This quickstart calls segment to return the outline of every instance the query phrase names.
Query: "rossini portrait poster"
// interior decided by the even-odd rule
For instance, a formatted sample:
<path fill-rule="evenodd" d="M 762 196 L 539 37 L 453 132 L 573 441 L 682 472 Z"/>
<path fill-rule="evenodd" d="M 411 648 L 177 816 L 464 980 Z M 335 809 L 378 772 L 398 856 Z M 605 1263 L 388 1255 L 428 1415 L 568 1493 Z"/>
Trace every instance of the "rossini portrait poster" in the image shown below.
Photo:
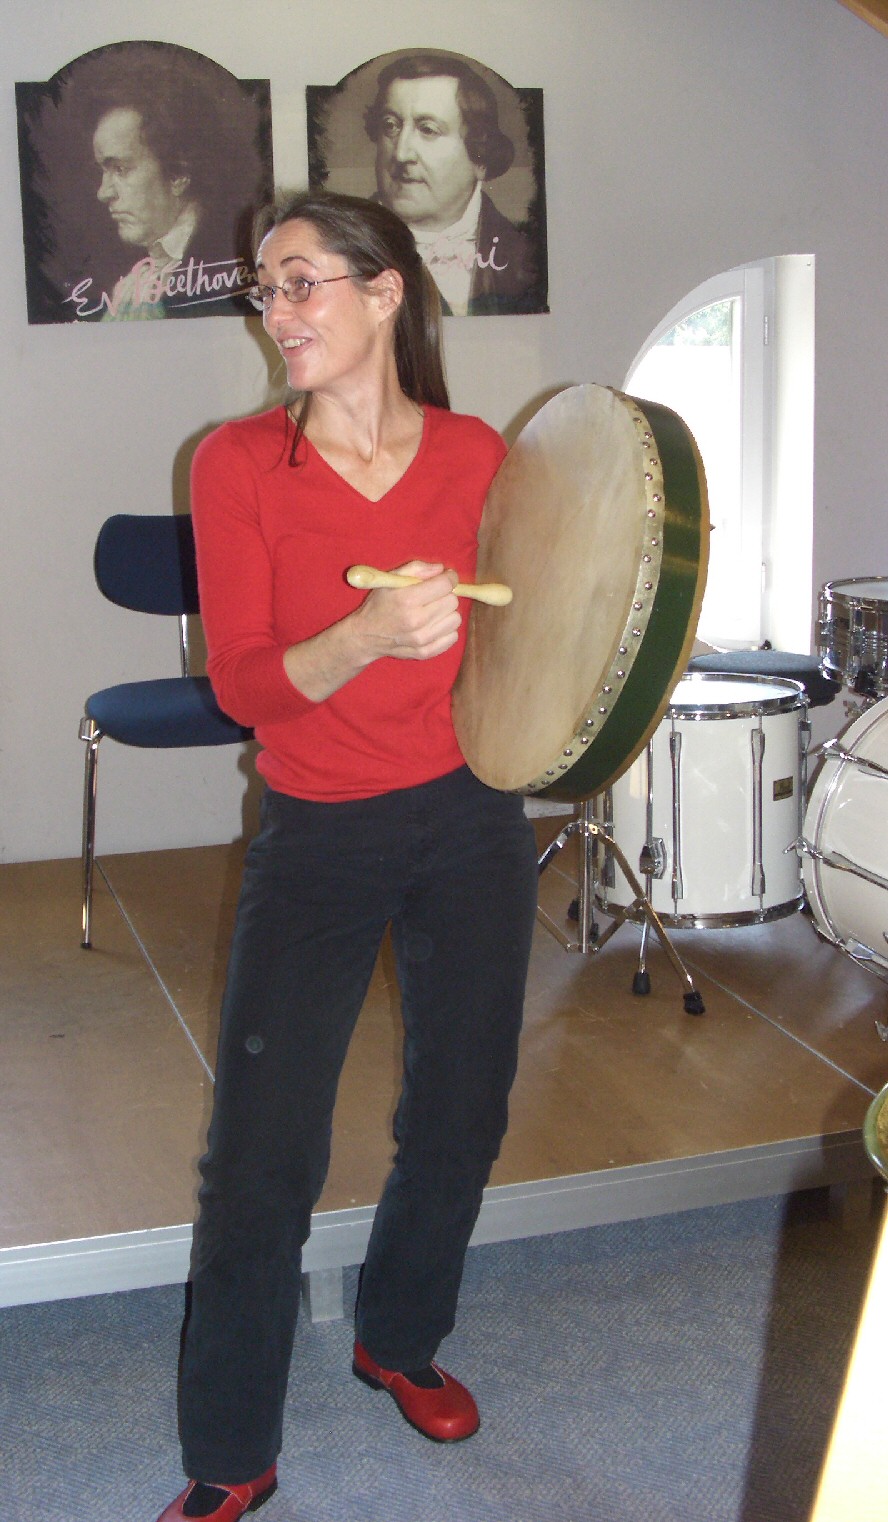
<path fill-rule="evenodd" d="M 357 67 L 333 86 L 307 86 L 309 180 L 312 186 L 381 200 L 411 227 L 420 252 L 437 285 L 445 312 L 454 315 L 509 315 L 548 312 L 543 91 L 516 87 L 476 59 L 441 50 L 416 48 L 381 55 Z"/>

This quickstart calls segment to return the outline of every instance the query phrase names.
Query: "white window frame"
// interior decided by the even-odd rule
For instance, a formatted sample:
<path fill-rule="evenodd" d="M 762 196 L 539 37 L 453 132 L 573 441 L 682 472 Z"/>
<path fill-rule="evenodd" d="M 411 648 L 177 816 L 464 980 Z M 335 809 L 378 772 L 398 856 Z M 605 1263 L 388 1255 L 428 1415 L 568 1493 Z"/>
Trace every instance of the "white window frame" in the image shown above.
<path fill-rule="evenodd" d="M 716 275 L 693 289 L 666 314 L 635 355 L 624 388 L 633 395 L 632 377 L 644 356 L 669 330 L 701 309 L 721 301 L 740 301 L 740 336 L 735 351 L 739 365 L 741 426 L 738 585 L 742 587 L 742 617 L 726 619 L 726 628 L 701 628 L 701 636 L 721 648 L 750 648 L 768 640 L 776 648 L 806 652 L 811 650 L 812 606 L 814 336 L 813 255 L 766 258 Z"/>

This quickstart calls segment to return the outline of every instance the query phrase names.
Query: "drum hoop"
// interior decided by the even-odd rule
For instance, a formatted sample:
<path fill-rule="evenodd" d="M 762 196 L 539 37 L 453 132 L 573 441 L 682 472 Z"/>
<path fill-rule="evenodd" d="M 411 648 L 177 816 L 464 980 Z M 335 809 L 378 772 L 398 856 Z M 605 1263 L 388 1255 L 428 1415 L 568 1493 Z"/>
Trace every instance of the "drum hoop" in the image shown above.
<path fill-rule="evenodd" d="M 816 778 L 807 804 L 799 846 L 803 859 L 803 865 L 808 864 L 807 895 L 816 899 L 812 907 L 819 912 L 826 926 L 825 937 L 855 959 L 836 925 L 823 878 L 823 866 L 831 866 L 838 871 L 850 871 L 835 860 L 830 861 L 823 847 L 823 835 L 839 785 L 849 771 L 860 773 L 869 758 L 857 756 L 856 749 L 888 714 L 888 702 L 882 701 L 860 715 L 841 736 L 823 746 L 825 765 Z M 867 869 L 854 868 L 852 875 L 865 878 Z M 866 947 L 875 959 L 877 954 Z"/>
<path fill-rule="evenodd" d="M 651 557 L 639 567 L 635 593 L 612 666 L 594 699 L 588 705 L 580 726 L 548 769 L 518 789 L 525 794 L 543 792 L 552 797 L 576 798 L 569 786 L 571 769 L 591 755 L 587 747 L 594 743 L 600 771 L 581 796 L 597 794 L 631 765 L 647 744 L 665 714 L 669 699 L 691 653 L 705 590 L 709 548 L 708 499 L 702 461 L 695 441 L 681 419 L 668 408 L 614 390 L 613 394 L 629 411 L 644 457 L 645 511 Z M 633 704 L 642 655 L 660 669 L 662 695 L 646 727 L 625 738 L 624 722 Z M 673 485 L 667 478 L 662 456 L 671 454 L 669 434 L 678 425 L 683 432 L 682 443 L 691 453 L 694 480 L 681 479 L 677 455 L 669 461 L 677 479 Z M 658 572 L 668 559 L 672 580 L 667 595 Z M 675 643 L 681 630 L 683 635 L 675 658 Z"/>
<path fill-rule="evenodd" d="M 832 605 L 842 606 L 850 609 L 858 607 L 877 612 L 885 609 L 888 602 L 888 576 L 874 576 L 870 577 L 845 578 L 826 582 L 821 592 L 821 604 L 822 616 L 826 616 L 825 609 Z M 874 583 L 884 583 L 887 595 L 884 599 L 879 597 L 848 594 L 837 589 L 841 587 L 850 587 Z"/>
<path fill-rule="evenodd" d="M 840 763 L 839 772 L 847 765 L 881 778 L 888 779 L 888 768 L 873 760 L 843 746 L 838 738 L 825 742 L 821 749 L 823 754 L 832 758 L 837 758 Z"/>
<path fill-rule="evenodd" d="M 832 921 L 828 931 L 815 924 L 815 930 L 821 937 L 841 951 L 859 966 L 888 985 L 888 968 L 878 953 L 871 947 L 851 934 L 846 936 L 832 929 Z"/>
<path fill-rule="evenodd" d="M 713 681 L 768 685 L 794 689 L 791 693 L 747 702 L 702 705 L 693 703 L 670 702 L 664 715 L 672 719 L 727 719 L 764 716 L 796 710 L 807 706 L 805 685 L 793 679 L 770 676 L 754 676 L 728 672 L 722 673 L 706 671 L 692 674 L 685 679 L 695 684 Z"/>
<path fill-rule="evenodd" d="M 671 929 L 726 929 L 769 923 L 799 912 L 804 896 L 800 893 L 783 902 L 761 909 L 699 915 L 657 910 L 657 917 L 664 926 Z M 595 893 L 595 903 L 609 916 L 622 922 L 628 921 L 638 924 L 644 924 L 646 920 L 646 911 L 639 909 L 634 910 L 605 899 L 604 895 Z"/>
<path fill-rule="evenodd" d="M 811 845 L 806 854 L 810 856 L 814 878 L 818 879 L 818 862 L 823 859 L 820 850 L 821 834 L 834 797 L 840 783 L 848 770 L 865 771 L 879 775 L 881 768 L 864 756 L 858 756 L 856 748 L 888 712 L 880 703 L 854 721 L 845 735 L 826 742 L 821 749 L 826 763 L 814 782 L 803 823 L 805 845 L 810 834 Z M 849 747 L 843 743 L 856 725 L 860 726 Z M 816 807 L 816 815 L 811 813 Z"/>
<path fill-rule="evenodd" d="M 803 836 L 799 842 L 799 849 L 804 856 L 814 862 L 830 868 L 835 871 L 848 874 L 879 888 L 888 891 L 888 878 L 873 872 L 848 858 L 839 852 L 822 851 L 813 845 Z"/>
<path fill-rule="evenodd" d="M 821 620 L 830 627 L 835 626 L 836 620 L 829 617 L 829 612 L 839 612 L 846 619 L 852 614 L 859 612 L 885 614 L 888 609 L 888 595 L 883 599 L 879 598 L 855 597 L 851 598 L 837 597 L 828 603 L 827 612 L 821 615 Z"/>

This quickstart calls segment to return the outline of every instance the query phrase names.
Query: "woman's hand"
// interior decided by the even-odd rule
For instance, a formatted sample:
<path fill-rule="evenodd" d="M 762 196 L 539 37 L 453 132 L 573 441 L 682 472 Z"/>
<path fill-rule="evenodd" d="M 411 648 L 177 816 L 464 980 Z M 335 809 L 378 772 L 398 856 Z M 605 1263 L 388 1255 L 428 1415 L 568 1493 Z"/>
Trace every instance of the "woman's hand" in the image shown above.
<path fill-rule="evenodd" d="M 455 571 L 447 570 L 441 565 L 416 560 L 396 568 L 398 573 L 420 578 L 415 586 L 371 591 L 354 615 L 361 636 L 368 641 L 368 648 L 376 652 L 370 659 L 385 655 L 397 658 L 426 660 L 441 654 L 457 641 L 461 620 L 459 601 L 452 591 L 458 579 Z"/>
<path fill-rule="evenodd" d="M 317 635 L 290 647 L 284 654 L 284 668 L 293 685 L 314 703 L 325 700 L 378 658 L 429 660 L 455 645 L 461 623 L 459 601 L 452 590 L 458 581 L 457 573 L 440 564 L 415 560 L 397 568 L 400 573 L 420 578 L 415 585 L 370 591 L 359 607 L 343 619 Z"/>

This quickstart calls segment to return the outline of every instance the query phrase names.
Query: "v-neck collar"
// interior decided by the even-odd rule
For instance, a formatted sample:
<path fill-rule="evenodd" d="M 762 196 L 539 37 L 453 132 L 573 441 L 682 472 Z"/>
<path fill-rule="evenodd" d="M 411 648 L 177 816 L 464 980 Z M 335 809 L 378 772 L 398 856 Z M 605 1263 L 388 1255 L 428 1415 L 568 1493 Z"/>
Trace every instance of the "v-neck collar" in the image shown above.
<path fill-rule="evenodd" d="M 333 476 L 340 486 L 352 494 L 366 507 L 379 507 L 386 503 L 402 486 L 416 469 L 425 451 L 430 428 L 430 412 L 428 406 L 422 406 L 423 424 L 417 450 L 401 475 L 379 499 L 373 499 L 365 495 L 335 468 L 317 448 L 307 436 L 303 434 L 302 442 L 313 459 L 327 472 Z"/>

